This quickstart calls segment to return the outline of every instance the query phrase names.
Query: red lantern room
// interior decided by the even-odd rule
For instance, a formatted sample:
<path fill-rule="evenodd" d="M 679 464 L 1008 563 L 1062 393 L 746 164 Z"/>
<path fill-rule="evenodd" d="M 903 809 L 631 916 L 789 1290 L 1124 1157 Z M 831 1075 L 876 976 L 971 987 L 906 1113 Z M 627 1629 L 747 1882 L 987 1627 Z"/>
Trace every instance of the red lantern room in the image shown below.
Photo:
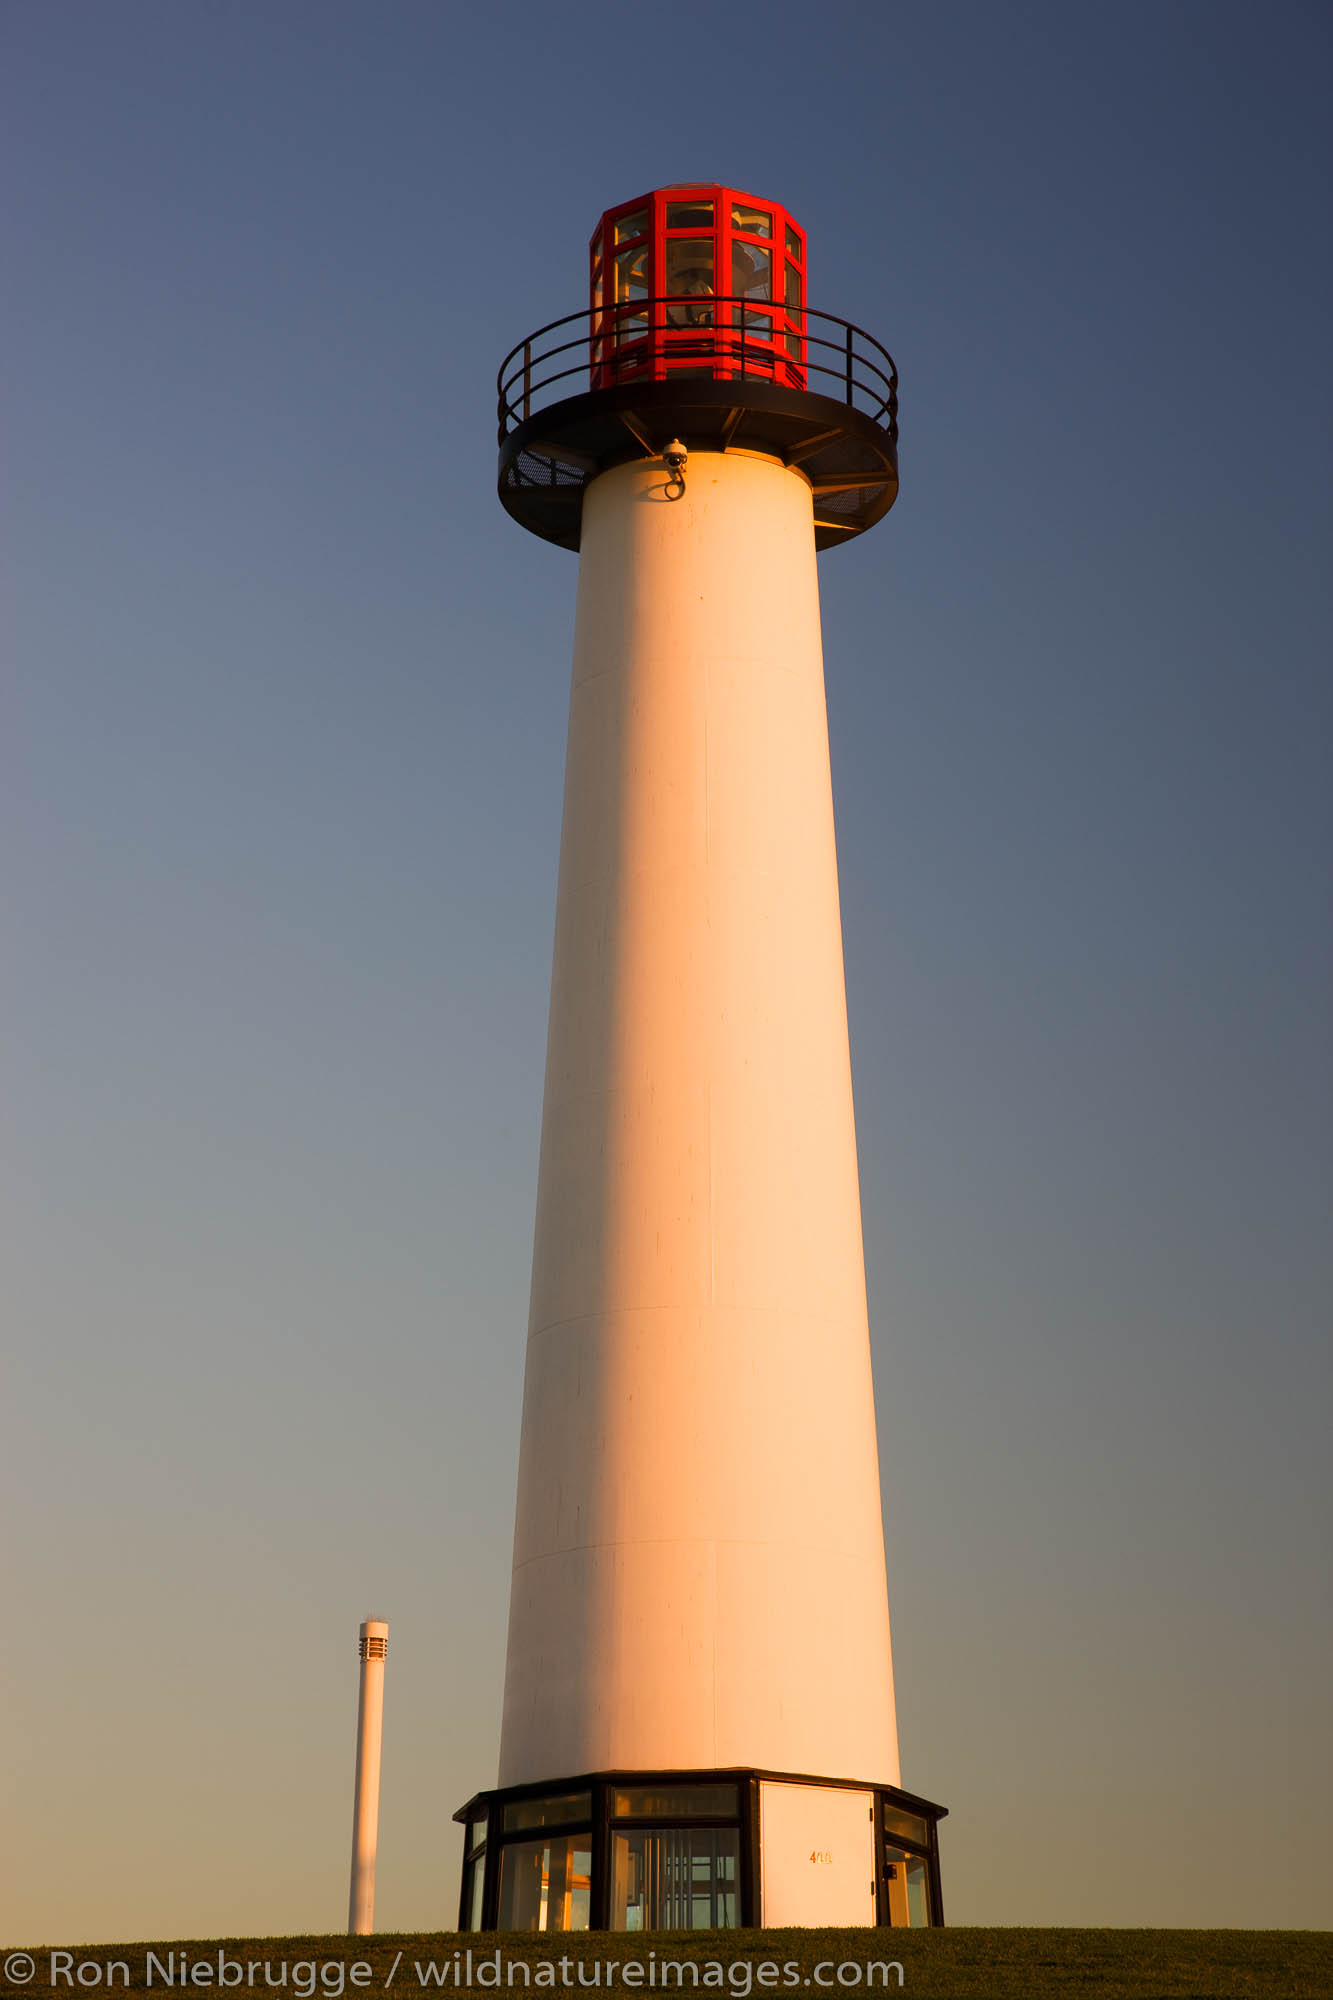
<path fill-rule="evenodd" d="M 592 386 L 646 380 L 663 381 L 681 374 L 728 379 L 738 374 L 805 389 L 805 233 L 781 205 L 711 183 L 686 183 L 649 193 L 605 212 L 590 242 L 590 309 L 593 323 Z"/>
<path fill-rule="evenodd" d="M 813 488 L 816 547 L 837 547 L 883 518 L 897 496 L 897 371 L 888 350 L 860 327 L 808 302 L 806 233 L 781 204 L 711 182 L 683 182 L 618 203 L 604 212 L 590 238 L 587 307 L 552 321 L 515 345 L 500 367 L 498 385 L 499 496 L 507 511 L 529 531 L 569 549 L 579 548 L 584 490 L 601 472 L 628 460 L 660 457 L 670 450 L 760 453 L 801 471 Z"/>

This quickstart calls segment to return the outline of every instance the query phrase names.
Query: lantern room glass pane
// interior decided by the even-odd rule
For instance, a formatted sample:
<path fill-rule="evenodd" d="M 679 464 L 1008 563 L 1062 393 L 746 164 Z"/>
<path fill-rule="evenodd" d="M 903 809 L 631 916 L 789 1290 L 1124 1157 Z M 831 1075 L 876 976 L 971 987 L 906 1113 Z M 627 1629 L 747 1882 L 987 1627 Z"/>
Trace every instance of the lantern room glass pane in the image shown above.
<path fill-rule="evenodd" d="M 785 227 L 785 247 L 788 254 L 795 257 L 798 261 L 802 259 L 802 252 L 800 238 L 789 223 Z"/>
<path fill-rule="evenodd" d="M 896 1927 L 926 1928 L 931 1924 L 930 1892 L 928 1864 L 924 1859 L 891 1847 L 886 1850 L 886 1883 L 890 1926 Z"/>
<path fill-rule="evenodd" d="M 585 1791 L 513 1801 L 505 1805 L 503 1811 L 503 1829 L 505 1833 L 535 1828 L 590 1821 L 592 1812 L 591 1794 Z"/>
<path fill-rule="evenodd" d="M 799 308 L 802 304 L 802 284 L 800 272 L 788 262 L 785 269 L 785 286 L 784 295 L 786 305 L 790 308 Z"/>
<path fill-rule="evenodd" d="M 772 316 L 768 313 L 754 308 L 737 306 L 733 310 L 733 323 L 743 330 L 748 339 L 772 342 L 774 335 Z"/>
<path fill-rule="evenodd" d="M 597 261 L 601 258 L 602 238 L 602 232 L 600 227 L 595 231 L 590 248 L 590 254 L 593 261 Z"/>
<path fill-rule="evenodd" d="M 616 252 L 613 265 L 614 277 L 614 302 L 621 307 L 646 299 L 649 294 L 648 275 L 650 256 L 648 243 Z M 617 338 L 622 339 L 631 338 L 647 330 L 647 313 L 622 311 L 617 317 Z"/>
<path fill-rule="evenodd" d="M 644 235 L 647 231 L 648 223 L 648 210 L 644 208 L 625 215 L 617 219 L 614 225 L 614 242 L 618 245 Z"/>
<path fill-rule="evenodd" d="M 733 203 L 731 214 L 732 228 L 741 232 L 771 239 L 773 232 L 772 213 L 751 207 Z"/>
<path fill-rule="evenodd" d="M 667 239 L 665 250 L 665 273 L 664 290 L 668 296 L 684 294 L 707 299 L 708 303 L 698 305 L 674 305 L 667 308 L 667 324 L 673 326 L 708 326 L 713 324 L 714 262 L 714 246 L 712 237 Z"/>
<path fill-rule="evenodd" d="M 666 226 L 667 230 L 682 229 L 711 229 L 713 225 L 713 204 L 711 200 L 697 201 L 668 202 L 666 206 Z"/>
<path fill-rule="evenodd" d="M 772 296 L 772 251 L 759 245 L 732 241 L 732 292 L 740 297 L 757 300 L 770 300 Z"/>
<path fill-rule="evenodd" d="M 566 1932 L 590 1928 L 591 1841 L 586 1833 L 579 1835 L 553 1835 L 544 1840 L 512 1842 L 501 1849 L 498 1928 L 503 1931 Z"/>
<path fill-rule="evenodd" d="M 736 1784 L 718 1784 L 653 1786 L 616 1789 L 612 1796 L 612 1817 L 735 1817 L 738 1813 L 738 1797 Z"/>
<path fill-rule="evenodd" d="M 611 1928 L 618 1931 L 735 1927 L 738 1919 L 739 1833 L 735 1828 L 662 1828 L 613 1832 Z"/>
<path fill-rule="evenodd" d="M 642 245 L 617 251 L 614 261 L 616 303 L 621 303 L 637 298 L 647 298 L 648 290 L 649 245 Z"/>

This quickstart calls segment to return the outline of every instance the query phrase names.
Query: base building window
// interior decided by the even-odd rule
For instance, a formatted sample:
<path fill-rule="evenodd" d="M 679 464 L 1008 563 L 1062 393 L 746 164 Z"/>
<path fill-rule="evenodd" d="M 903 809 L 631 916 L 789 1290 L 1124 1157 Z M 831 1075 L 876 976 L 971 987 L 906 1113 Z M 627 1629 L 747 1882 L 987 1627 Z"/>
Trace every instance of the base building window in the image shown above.
<path fill-rule="evenodd" d="M 923 1928 L 931 1925 L 929 1869 L 927 1859 L 890 1847 L 886 1852 L 887 1895 L 890 1925 L 895 1928 L 904 1927 Z"/>
<path fill-rule="evenodd" d="M 738 1926 L 739 1835 L 735 1828 L 654 1828 L 618 1831 L 613 1835 L 612 1926 L 613 1930 L 648 1931 Z"/>
<path fill-rule="evenodd" d="M 588 1834 L 576 1835 L 552 1835 L 544 1839 L 508 1842 L 501 1851 L 498 1926 L 503 1931 L 563 1932 L 589 1929 L 592 1856 Z"/>

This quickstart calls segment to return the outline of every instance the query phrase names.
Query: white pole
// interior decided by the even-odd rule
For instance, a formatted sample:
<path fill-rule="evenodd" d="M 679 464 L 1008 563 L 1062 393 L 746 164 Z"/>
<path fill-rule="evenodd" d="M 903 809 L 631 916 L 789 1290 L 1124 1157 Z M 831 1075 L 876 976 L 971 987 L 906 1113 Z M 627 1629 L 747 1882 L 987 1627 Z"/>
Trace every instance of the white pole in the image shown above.
<path fill-rule="evenodd" d="M 373 1931 L 381 1756 L 384 1681 L 387 1652 L 388 1622 L 369 1618 L 361 1624 L 359 1640 L 360 1670 L 353 1836 L 348 1927 L 350 1935 L 365 1935 Z"/>

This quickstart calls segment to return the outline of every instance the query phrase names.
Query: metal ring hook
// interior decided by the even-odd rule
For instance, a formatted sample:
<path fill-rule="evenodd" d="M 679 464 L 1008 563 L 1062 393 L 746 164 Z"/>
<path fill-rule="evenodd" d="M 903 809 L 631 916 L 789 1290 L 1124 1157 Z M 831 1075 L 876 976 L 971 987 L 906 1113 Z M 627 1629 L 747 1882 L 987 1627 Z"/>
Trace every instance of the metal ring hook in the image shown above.
<path fill-rule="evenodd" d="M 685 471 L 688 454 L 686 448 L 677 437 L 667 445 L 663 452 L 663 459 L 669 475 L 666 487 L 666 497 L 671 500 L 679 500 L 685 494 Z"/>

